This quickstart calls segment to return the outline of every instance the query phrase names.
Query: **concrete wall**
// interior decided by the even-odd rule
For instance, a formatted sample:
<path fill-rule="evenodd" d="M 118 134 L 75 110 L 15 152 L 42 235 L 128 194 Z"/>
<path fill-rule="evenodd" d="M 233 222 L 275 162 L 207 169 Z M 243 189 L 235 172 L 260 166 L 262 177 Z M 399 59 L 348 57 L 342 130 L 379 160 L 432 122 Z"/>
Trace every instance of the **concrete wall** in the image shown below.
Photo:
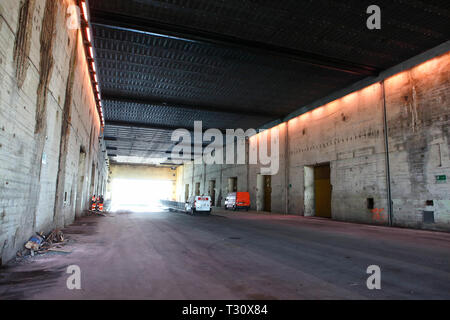
<path fill-rule="evenodd" d="M 250 147 L 260 146 L 258 141 L 266 135 L 268 140 L 272 131 L 279 130 L 280 165 L 278 173 L 272 176 L 272 192 L 271 199 L 273 212 L 303 215 L 308 204 L 305 199 L 305 170 L 318 164 L 329 163 L 331 168 L 332 200 L 332 219 L 378 224 L 388 224 L 388 212 L 386 166 L 386 148 L 384 130 L 383 93 L 381 83 L 376 83 L 288 121 L 249 139 Z M 384 84 L 387 115 L 389 158 L 393 204 L 393 223 L 398 226 L 450 230 L 450 162 L 449 158 L 450 72 L 450 52 L 386 79 Z M 214 180 L 220 181 L 220 188 L 215 195 L 227 193 L 227 177 L 238 177 L 238 191 L 250 191 L 252 206 L 256 210 L 257 177 L 261 170 L 261 165 L 212 165 L 208 166 L 185 164 L 183 184 Z M 424 211 L 433 211 L 435 223 L 423 223 Z M 368 208 L 367 198 L 373 198 L 374 206 L 378 213 Z M 447 181 L 442 182 L 436 181 L 436 176 L 447 176 Z M 179 188 L 179 198 L 184 198 L 184 188 Z M 306 181 L 306 185 L 311 188 L 310 182 Z M 200 189 L 207 191 L 203 184 Z"/>
<path fill-rule="evenodd" d="M 71 222 L 87 208 L 91 192 L 98 194 L 104 189 L 107 175 L 105 152 L 101 152 L 101 130 L 89 77 L 80 30 L 69 30 L 66 26 L 67 7 L 76 2 L 72 0 L 51 1 L 39 0 L 3 0 L 0 4 L 0 256 L 3 262 L 11 259 L 35 231 L 47 232 L 56 227 L 63 227 Z"/>

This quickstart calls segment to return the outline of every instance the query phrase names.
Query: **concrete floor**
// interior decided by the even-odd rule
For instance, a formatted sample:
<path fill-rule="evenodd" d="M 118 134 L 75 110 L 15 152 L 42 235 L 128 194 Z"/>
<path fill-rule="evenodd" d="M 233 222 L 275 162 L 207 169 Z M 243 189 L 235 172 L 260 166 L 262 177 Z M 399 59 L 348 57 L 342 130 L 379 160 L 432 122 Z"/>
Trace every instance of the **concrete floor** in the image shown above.
<path fill-rule="evenodd" d="M 435 232 L 372 226 L 338 222 L 322 219 L 280 215 L 260 215 L 252 213 L 216 211 L 212 216 L 194 216 L 173 212 L 133 213 L 113 213 L 106 217 L 84 217 L 63 231 L 71 241 L 64 247 L 72 253 L 54 253 L 37 256 L 0 269 L 0 299 L 432 299 L 450 299 L 450 234 Z M 373 264 L 381 266 L 381 290 L 368 290 L 366 286 L 366 267 Z M 82 290 L 68 290 L 66 268 L 74 264 L 81 266 Z"/>

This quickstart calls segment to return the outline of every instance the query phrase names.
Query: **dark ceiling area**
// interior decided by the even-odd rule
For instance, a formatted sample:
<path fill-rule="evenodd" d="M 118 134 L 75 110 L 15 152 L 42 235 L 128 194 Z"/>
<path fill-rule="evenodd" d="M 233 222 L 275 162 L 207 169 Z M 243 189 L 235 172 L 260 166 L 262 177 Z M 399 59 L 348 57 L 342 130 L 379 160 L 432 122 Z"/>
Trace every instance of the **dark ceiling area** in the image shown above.
<path fill-rule="evenodd" d="M 309 103 L 367 77 L 377 76 L 379 72 L 449 40 L 450 5 L 440 1 L 376 1 L 381 10 L 382 30 L 367 30 L 366 23 L 368 16 L 366 9 L 373 1 L 336 1 L 316 0 L 312 1 L 184 0 L 159 1 L 143 0 L 89 0 L 90 20 L 94 37 L 93 43 L 106 124 L 104 134 L 111 160 L 141 163 L 170 163 L 169 154 L 173 144 L 170 140 L 171 130 L 178 128 L 192 129 L 195 121 L 203 121 L 203 128 L 257 128 L 274 120 L 279 119 Z"/>

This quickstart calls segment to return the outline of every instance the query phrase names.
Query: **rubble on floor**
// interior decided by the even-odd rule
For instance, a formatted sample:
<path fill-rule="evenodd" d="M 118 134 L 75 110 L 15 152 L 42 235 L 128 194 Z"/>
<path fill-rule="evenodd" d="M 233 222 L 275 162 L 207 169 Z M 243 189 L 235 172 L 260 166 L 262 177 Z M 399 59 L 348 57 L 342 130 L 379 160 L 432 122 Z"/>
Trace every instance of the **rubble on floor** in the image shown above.
<path fill-rule="evenodd" d="M 64 237 L 62 230 L 55 229 L 46 236 L 44 236 L 42 232 L 35 235 L 31 237 L 27 243 L 25 244 L 25 248 L 29 250 L 32 256 L 36 253 L 41 254 L 46 253 L 50 251 L 59 252 L 69 253 L 70 252 L 63 249 L 62 250 L 62 246 L 68 241 Z M 22 253 L 18 253 L 19 257 Z"/>
<path fill-rule="evenodd" d="M 87 216 L 91 216 L 95 215 L 102 216 L 106 217 L 106 214 L 104 212 L 95 210 L 96 211 L 92 210 L 86 210 L 86 212 L 85 212 Z"/>

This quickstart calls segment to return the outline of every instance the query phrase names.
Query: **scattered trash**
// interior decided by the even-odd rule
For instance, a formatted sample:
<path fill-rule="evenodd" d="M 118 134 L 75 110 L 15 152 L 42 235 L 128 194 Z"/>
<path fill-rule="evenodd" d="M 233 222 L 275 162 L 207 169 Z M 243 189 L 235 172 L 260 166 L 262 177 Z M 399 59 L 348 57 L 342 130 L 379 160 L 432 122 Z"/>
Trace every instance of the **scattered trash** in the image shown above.
<path fill-rule="evenodd" d="M 36 235 L 31 237 L 27 243 L 25 244 L 25 248 L 26 248 L 33 251 L 37 251 L 40 247 L 44 239 L 41 235 L 37 234 Z"/>
<path fill-rule="evenodd" d="M 63 232 L 57 229 L 55 229 L 46 237 L 45 242 L 50 244 L 64 242 L 64 236 Z"/>
<path fill-rule="evenodd" d="M 37 253 L 41 254 L 50 251 L 57 251 L 55 247 L 61 248 L 59 247 L 67 241 L 64 239 L 64 235 L 61 230 L 55 229 L 46 236 L 43 235 L 43 233 L 37 234 L 31 237 L 27 243 L 25 244 L 25 248 L 30 250 L 31 256 L 33 256 Z M 64 251 L 68 253 L 69 252 L 61 249 L 58 251 Z"/>

